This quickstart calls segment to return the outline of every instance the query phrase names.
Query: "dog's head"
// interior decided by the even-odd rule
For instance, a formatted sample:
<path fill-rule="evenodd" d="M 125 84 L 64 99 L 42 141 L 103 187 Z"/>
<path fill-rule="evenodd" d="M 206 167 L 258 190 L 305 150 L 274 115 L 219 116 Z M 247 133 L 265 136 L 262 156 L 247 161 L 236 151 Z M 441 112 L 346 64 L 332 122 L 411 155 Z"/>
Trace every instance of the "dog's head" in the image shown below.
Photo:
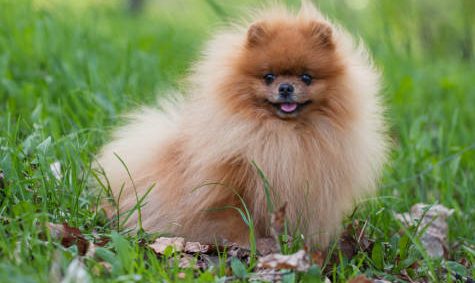
<path fill-rule="evenodd" d="M 245 107 L 256 107 L 272 114 L 281 119 L 297 119 L 309 112 L 317 111 L 331 87 L 331 81 L 338 77 L 342 72 L 342 68 L 335 50 L 334 42 L 332 36 L 332 28 L 324 22 L 312 21 L 268 21 L 253 23 L 247 31 L 246 42 L 236 66 L 236 83 L 241 85 L 243 91 L 237 95 L 248 96 L 246 100 L 253 104 Z"/>

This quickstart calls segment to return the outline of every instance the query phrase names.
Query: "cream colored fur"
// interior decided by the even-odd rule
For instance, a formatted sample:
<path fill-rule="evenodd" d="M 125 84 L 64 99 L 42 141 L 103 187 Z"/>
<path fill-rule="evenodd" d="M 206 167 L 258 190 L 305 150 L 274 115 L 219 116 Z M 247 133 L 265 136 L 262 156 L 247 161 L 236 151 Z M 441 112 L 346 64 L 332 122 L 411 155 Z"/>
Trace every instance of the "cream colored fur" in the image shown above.
<path fill-rule="evenodd" d="M 218 97 L 222 95 L 213 82 L 226 79 L 230 71 L 227 64 L 245 42 L 246 30 L 241 26 L 227 29 L 213 37 L 193 71 L 185 98 L 164 100 L 159 108 L 143 108 L 130 115 L 128 124 L 116 130 L 110 143 L 103 147 L 98 157 L 98 163 L 104 170 L 116 201 L 123 186 L 119 202 L 121 212 L 130 209 L 136 204 L 136 191 L 139 197 L 155 184 L 140 211 L 144 229 L 151 232 L 159 231 L 186 237 L 190 240 L 214 242 L 215 238 L 246 243 L 249 234 L 239 215 L 232 209 L 210 216 L 210 209 L 230 205 L 242 207 L 235 197 L 233 190 L 242 196 L 251 212 L 259 238 L 268 235 L 269 217 L 262 182 L 251 163 L 255 162 L 266 175 L 272 187 L 272 198 L 276 208 L 287 202 L 287 218 L 292 228 L 299 229 L 309 243 L 325 247 L 338 232 L 343 218 L 359 199 L 373 192 L 386 157 L 387 149 L 384 120 L 379 96 L 380 76 L 373 66 L 362 44 L 356 42 L 342 29 L 331 23 L 338 53 L 345 65 L 345 74 L 341 81 L 341 87 L 351 99 L 355 115 L 350 122 L 338 127 L 327 118 L 316 119 L 303 127 L 278 119 L 271 119 L 255 122 L 242 119 L 221 105 Z M 313 6 L 304 1 L 300 12 L 296 16 L 282 8 L 265 10 L 257 15 L 258 19 L 294 18 L 299 21 L 319 20 L 327 22 Z M 136 211 L 127 223 L 127 227 L 138 228 Z M 132 183 L 124 167 L 115 155 L 121 156 L 130 171 Z M 110 217 L 116 211 L 110 204 L 104 204 Z M 209 185 L 229 181 L 233 184 Z"/>

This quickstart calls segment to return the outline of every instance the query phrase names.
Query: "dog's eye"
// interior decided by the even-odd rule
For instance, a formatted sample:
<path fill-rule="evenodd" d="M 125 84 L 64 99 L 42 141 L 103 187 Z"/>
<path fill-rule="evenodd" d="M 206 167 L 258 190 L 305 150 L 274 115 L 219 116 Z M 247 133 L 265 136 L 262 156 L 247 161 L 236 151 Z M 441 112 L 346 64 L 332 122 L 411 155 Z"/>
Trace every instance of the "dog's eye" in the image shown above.
<path fill-rule="evenodd" d="M 274 81 L 276 77 L 273 73 L 268 73 L 266 74 L 265 74 L 263 78 L 266 84 L 269 85 L 274 82 Z"/>
<path fill-rule="evenodd" d="M 311 76 L 307 74 L 303 74 L 301 77 L 302 83 L 303 81 L 306 85 L 310 85 L 312 81 L 312 77 Z"/>

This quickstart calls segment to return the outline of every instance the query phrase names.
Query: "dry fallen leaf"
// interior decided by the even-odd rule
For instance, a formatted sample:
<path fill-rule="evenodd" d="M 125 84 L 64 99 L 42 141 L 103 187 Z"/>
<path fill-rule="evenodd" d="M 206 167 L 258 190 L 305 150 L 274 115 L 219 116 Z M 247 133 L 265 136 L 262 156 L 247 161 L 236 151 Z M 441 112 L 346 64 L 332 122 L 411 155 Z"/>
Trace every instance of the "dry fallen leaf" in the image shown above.
<path fill-rule="evenodd" d="M 204 245 L 198 242 L 186 242 L 184 249 L 184 252 L 187 253 L 195 254 L 196 253 L 205 254 L 211 251 L 211 246 L 209 245 Z"/>
<path fill-rule="evenodd" d="M 467 258 L 463 257 L 459 259 L 458 263 L 462 265 L 466 268 L 471 268 L 471 264 L 469 260 Z"/>
<path fill-rule="evenodd" d="M 96 237 L 94 241 L 94 245 L 98 247 L 103 247 L 108 243 L 109 243 L 111 239 L 108 237 Z"/>
<path fill-rule="evenodd" d="M 319 266 L 320 267 L 322 267 L 325 261 L 326 255 L 322 252 L 317 250 L 311 253 L 312 262 L 313 262 Z"/>
<path fill-rule="evenodd" d="M 4 189 L 5 187 L 5 178 L 4 173 L 1 169 L 0 172 L 0 189 Z"/>
<path fill-rule="evenodd" d="M 295 270 L 303 272 L 308 270 L 310 267 L 310 260 L 305 250 L 301 250 L 291 255 L 272 254 L 259 258 L 257 267 L 260 269 L 278 269 L 276 270 L 284 269 L 288 269 Z"/>
<path fill-rule="evenodd" d="M 184 250 L 185 246 L 185 242 L 184 238 L 180 237 L 159 237 L 151 244 L 148 246 L 151 248 L 158 254 L 164 254 L 165 249 L 169 246 L 171 246 L 174 252 L 180 252 Z"/>
<path fill-rule="evenodd" d="M 264 269 L 262 270 L 258 270 L 257 272 L 253 273 L 249 279 L 250 283 L 255 281 L 260 282 L 282 282 L 282 272 L 279 271 L 274 269 Z"/>
<path fill-rule="evenodd" d="M 275 239 L 271 237 L 266 237 L 268 238 L 258 238 L 256 241 L 256 247 L 258 252 L 260 256 L 264 256 L 269 254 L 276 253 L 280 252 L 280 247 L 279 249 L 278 244 Z"/>
<path fill-rule="evenodd" d="M 368 278 L 364 275 L 358 275 L 358 276 L 352 279 L 350 279 L 349 283 L 391 283 L 391 282 L 386 280 L 380 279 L 370 279 Z"/>
<path fill-rule="evenodd" d="M 349 280 L 348 283 L 373 283 L 373 280 L 367 278 L 365 275 L 361 274 L 362 275 L 359 275 Z"/>
<path fill-rule="evenodd" d="M 338 246 L 344 256 L 349 259 L 353 258 L 357 253 L 356 248 L 356 241 L 354 236 L 352 232 L 350 232 L 348 228 L 342 234 L 339 239 Z M 335 258 L 335 262 L 339 261 L 338 255 L 337 257 L 334 253 Z"/>
<path fill-rule="evenodd" d="M 448 229 L 447 218 L 452 215 L 454 211 L 453 209 L 449 209 L 442 205 L 430 205 L 419 203 L 413 206 L 410 212 L 401 214 L 395 214 L 396 218 L 402 222 L 406 226 L 418 225 L 418 232 L 424 232 L 420 238 L 421 242 L 429 256 L 434 257 L 443 257 L 447 248 L 447 241 Z"/>
<path fill-rule="evenodd" d="M 204 255 L 193 256 L 189 254 L 183 253 L 182 253 L 178 261 L 178 267 L 183 269 L 187 268 L 191 268 L 195 270 L 207 270 L 210 262 L 208 258 Z M 169 265 L 172 266 L 175 264 L 175 258 L 170 258 L 169 261 Z"/>
<path fill-rule="evenodd" d="M 227 247 L 227 254 L 229 259 L 233 257 L 234 257 L 240 260 L 245 260 L 249 259 L 250 254 L 250 250 L 246 248 L 241 247 L 235 244 L 233 244 Z M 223 250 L 224 246 L 223 248 L 220 250 Z"/>
<path fill-rule="evenodd" d="M 49 231 L 51 237 L 55 240 L 60 240 L 62 245 L 65 247 L 69 247 L 73 245 L 77 245 L 79 255 L 83 256 L 87 253 L 90 246 L 90 242 L 83 236 L 79 229 L 70 226 L 65 223 L 61 224 L 47 223 L 47 227 Z"/>
<path fill-rule="evenodd" d="M 72 227 L 65 223 L 61 224 L 47 223 L 46 226 L 52 239 L 60 241 L 62 246 L 67 248 L 73 245 L 76 245 L 78 249 L 78 253 L 80 256 L 93 257 L 95 256 L 96 248 L 105 246 L 111 239 L 107 237 L 99 237 L 96 235 L 93 237 L 95 238 L 94 242 L 87 240 L 78 228 Z"/>
<path fill-rule="evenodd" d="M 193 256 L 186 254 L 182 254 L 179 261 L 178 266 L 180 268 L 190 268 L 194 267 L 194 262 L 195 260 Z"/>
<path fill-rule="evenodd" d="M 364 251 L 370 251 L 374 241 L 368 238 L 365 232 L 366 222 L 362 227 L 359 222 L 360 221 L 355 220 L 348 224 L 346 228 L 342 233 L 339 240 L 338 245 L 339 248 L 345 257 L 349 259 L 353 258 L 358 252 L 358 249 Z M 338 261 L 338 256 L 334 260 Z"/>
<path fill-rule="evenodd" d="M 392 283 L 390 282 L 385 280 L 379 279 L 371 279 L 367 278 L 364 274 L 362 274 L 355 277 L 353 278 L 348 281 L 348 283 Z"/>

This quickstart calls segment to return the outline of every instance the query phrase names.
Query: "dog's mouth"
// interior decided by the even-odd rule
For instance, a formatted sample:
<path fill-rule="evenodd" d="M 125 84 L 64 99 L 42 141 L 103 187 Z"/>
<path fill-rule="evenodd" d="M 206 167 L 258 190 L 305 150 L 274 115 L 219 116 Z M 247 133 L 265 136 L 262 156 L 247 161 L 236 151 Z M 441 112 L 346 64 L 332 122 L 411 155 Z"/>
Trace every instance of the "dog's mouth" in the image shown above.
<path fill-rule="evenodd" d="M 273 106 L 273 108 L 277 110 L 277 114 L 280 116 L 285 117 L 293 116 L 299 112 L 309 104 L 312 102 L 309 100 L 301 103 L 293 101 L 279 102 L 274 102 L 268 101 L 269 104 Z"/>

